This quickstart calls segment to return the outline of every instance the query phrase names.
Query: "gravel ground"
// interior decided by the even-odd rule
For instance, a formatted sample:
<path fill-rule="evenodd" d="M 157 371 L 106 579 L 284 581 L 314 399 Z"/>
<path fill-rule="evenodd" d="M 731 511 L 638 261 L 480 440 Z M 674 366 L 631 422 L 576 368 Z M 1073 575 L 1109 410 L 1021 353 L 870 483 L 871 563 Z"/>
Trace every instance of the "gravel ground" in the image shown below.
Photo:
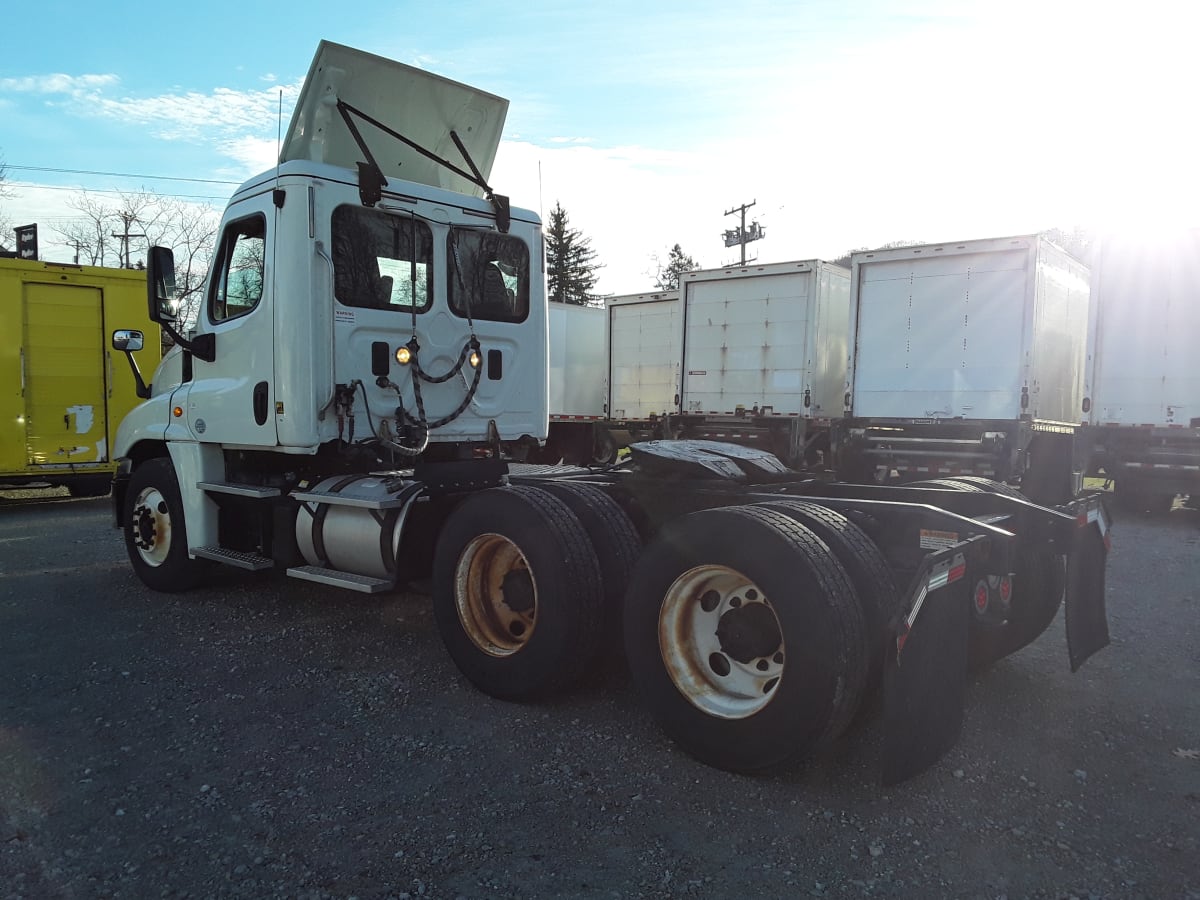
<path fill-rule="evenodd" d="M 887 791 L 878 786 L 879 720 L 869 714 L 824 757 L 785 775 L 750 779 L 706 768 L 680 753 L 655 730 L 618 661 L 567 698 L 530 705 L 504 704 L 473 691 L 451 666 L 423 596 L 366 597 L 278 577 L 222 572 L 211 587 L 181 596 L 153 595 L 132 576 L 106 503 L 0 491 L 0 898 L 81 897 L 860 897 L 1200 898 L 1200 514 L 1176 508 L 1167 518 L 1122 520 L 1114 534 L 1108 598 L 1114 644 L 1070 675 L 1060 620 L 1037 643 L 972 681 L 963 739 L 936 768 Z"/>

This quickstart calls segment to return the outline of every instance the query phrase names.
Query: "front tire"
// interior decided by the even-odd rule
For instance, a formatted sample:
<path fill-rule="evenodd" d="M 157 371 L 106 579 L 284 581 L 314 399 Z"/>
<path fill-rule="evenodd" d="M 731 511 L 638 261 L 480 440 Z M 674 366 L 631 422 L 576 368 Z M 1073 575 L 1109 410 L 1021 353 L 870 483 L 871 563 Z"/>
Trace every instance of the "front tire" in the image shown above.
<path fill-rule="evenodd" d="M 160 592 L 183 592 L 196 587 L 202 579 L 204 568 L 200 560 L 190 559 L 181 497 L 176 475 L 169 458 L 155 458 L 145 462 L 132 473 L 125 496 L 124 533 L 127 552 L 135 573 L 148 587 Z"/>

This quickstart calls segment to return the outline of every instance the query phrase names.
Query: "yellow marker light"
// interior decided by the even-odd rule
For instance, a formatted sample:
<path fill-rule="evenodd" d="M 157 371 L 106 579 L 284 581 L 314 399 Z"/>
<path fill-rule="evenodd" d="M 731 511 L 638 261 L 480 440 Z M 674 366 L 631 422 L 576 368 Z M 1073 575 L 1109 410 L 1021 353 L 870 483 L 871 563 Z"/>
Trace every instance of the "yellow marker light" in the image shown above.
<path fill-rule="evenodd" d="M 482 359 L 478 351 L 472 350 L 468 359 L 469 364 L 473 368 L 478 368 Z"/>
<path fill-rule="evenodd" d="M 411 352 L 407 346 L 401 346 L 396 350 L 395 357 L 397 362 L 402 365 L 407 365 L 411 360 Z"/>
<path fill-rule="evenodd" d="M 184 412 L 182 407 L 175 406 L 172 411 L 173 416 L 177 418 L 182 417 Z"/>

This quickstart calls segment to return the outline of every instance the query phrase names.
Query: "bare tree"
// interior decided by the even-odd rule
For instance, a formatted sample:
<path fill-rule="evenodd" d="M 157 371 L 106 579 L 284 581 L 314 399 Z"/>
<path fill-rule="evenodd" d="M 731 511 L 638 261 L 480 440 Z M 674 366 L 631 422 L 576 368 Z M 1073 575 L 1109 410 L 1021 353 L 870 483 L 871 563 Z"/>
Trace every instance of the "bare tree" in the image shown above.
<path fill-rule="evenodd" d="M 170 225 L 154 243 L 173 248 L 175 256 L 176 294 L 180 301 L 180 322 L 194 323 L 201 301 L 204 282 L 214 249 L 220 214 L 212 208 L 173 200 L 162 221 Z"/>
<path fill-rule="evenodd" d="M 73 248 L 75 263 L 103 266 L 107 258 L 115 253 L 110 235 L 116 210 L 101 198 L 84 190 L 76 194 L 65 203 L 80 214 L 77 218 L 54 228 L 65 243 Z"/>
<path fill-rule="evenodd" d="M 0 250 L 5 250 L 13 229 L 13 223 L 6 215 L 2 206 L 0 206 Z M 13 193 L 8 181 L 7 167 L 2 157 L 0 157 L 0 200 L 12 198 Z"/>
<path fill-rule="evenodd" d="M 173 248 L 176 258 L 176 286 L 181 305 L 181 321 L 193 321 L 198 304 L 198 299 L 213 250 L 219 215 L 212 207 L 143 191 L 120 194 L 114 204 L 82 190 L 67 203 L 80 214 L 79 218 L 55 229 L 65 243 L 74 248 L 76 262 L 101 266 L 111 261 L 124 268 L 143 267 L 147 248 L 157 245 Z"/>

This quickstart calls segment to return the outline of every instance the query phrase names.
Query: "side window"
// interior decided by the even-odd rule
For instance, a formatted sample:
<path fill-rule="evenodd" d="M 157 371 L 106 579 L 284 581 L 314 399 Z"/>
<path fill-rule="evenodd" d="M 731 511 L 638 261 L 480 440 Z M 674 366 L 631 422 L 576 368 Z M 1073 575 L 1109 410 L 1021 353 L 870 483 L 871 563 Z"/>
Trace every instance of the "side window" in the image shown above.
<path fill-rule="evenodd" d="M 482 320 L 508 322 L 524 322 L 529 310 L 530 263 L 528 246 L 520 238 L 491 231 L 451 229 L 448 252 L 449 306 L 454 313 Z"/>
<path fill-rule="evenodd" d="M 427 224 L 419 220 L 355 206 L 340 206 L 332 216 L 335 295 L 338 301 L 347 306 L 396 310 L 408 312 L 426 310 L 431 303 L 432 234 Z"/>
<path fill-rule="evenodd" d="M 222 239 L 216 277 L 210 290 L 209 313 L 211 321 L 219 322 L 245 314 L 255 308 L 262 299 L 265 273 L 265 219 L 259 215 L 231 223 L 227 228 Z"/>

